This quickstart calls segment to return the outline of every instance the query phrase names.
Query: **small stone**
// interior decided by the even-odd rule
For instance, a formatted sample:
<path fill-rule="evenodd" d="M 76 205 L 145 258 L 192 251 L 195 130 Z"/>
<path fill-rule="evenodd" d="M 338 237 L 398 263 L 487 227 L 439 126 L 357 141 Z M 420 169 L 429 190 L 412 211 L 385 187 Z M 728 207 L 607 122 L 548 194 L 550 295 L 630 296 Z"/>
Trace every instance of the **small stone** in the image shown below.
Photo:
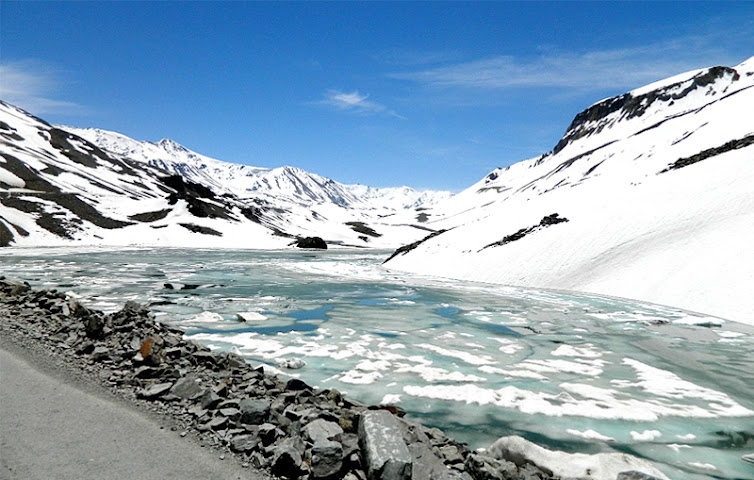
<path fill-rule="evenodd" d="M 254 450 L 259 445 L 260 441 L 257 435 L 247 434 L 245 435 L 238 435 L 233 438 L 230 443 L 231 449 L 238 452 L 246 452 Z"/>
<path fill-rule="evenodd" d="M 110 359 L 110 349 L 102 346 L 97 346 L 99 347 L 95 347 L 91 354 L 93 360 L 97 361 L 101 361 Z"/>
<path fill-rule="evenodd" d="M 216 407 L 220 403 L 221 399 L 218 395 L 211 390 L 206 390 L 200 399 L 200 404 L 203 409 L 212 409 Z"/>
<path fill-rule="evenodd" d="M 190 399 L 202 392 L 201 387 L 197 381 L 197 378 L 192 375 L 188 375 L 177 380 L 171 389 L 170 393 L 184 399 Z"/>
<path fill-rule="evenodd" d="M 446 463 L 452 464 L 463 463 L 464 461 L 464 457 L 456 446 L 450 445 L 439 447 L 439 451 L 443 458 L 445 459 Z"/>
<path fill-rule="evenodd" d="M 213 419 L 206 425 L 213 430 L 220 430 L 225 428 L 228 424 L 228 420 L 226 417 L 218 416 Z"/>
<path fill-rule="evenodd" d="M 154 399 L 159 397 L 163 395 L 169 391 L 173 384 L 171 383 L 160 383 L 152 386 L 139 392 L 138 395 L 139 397 L 149 399 Z"/>
<path fill-rule="evenodd" d="M 221 408 L 223 409 L 219 409 L 219 413 L 223 416 L 232 419 L 238 417 L 241 413 L 239 409 L 233 408 Z"/>

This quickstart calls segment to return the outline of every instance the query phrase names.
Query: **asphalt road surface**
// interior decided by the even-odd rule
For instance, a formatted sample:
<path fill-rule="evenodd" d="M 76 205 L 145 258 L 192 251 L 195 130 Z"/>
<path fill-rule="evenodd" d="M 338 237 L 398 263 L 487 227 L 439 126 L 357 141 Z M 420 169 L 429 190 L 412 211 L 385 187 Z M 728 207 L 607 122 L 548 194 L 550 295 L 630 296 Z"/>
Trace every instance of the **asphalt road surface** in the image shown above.
<path fill-rule="evenodd" d="M 179 433 L 161 427 L 158 420 L 127 403 L 114 398 L 98 385 L 90 385 L 74 378 L 72 373 L 23 351 L 5 339 L 0 338 L 0 480 L 58 480 L 73 479 L 77 480 L 208 479 L 228 480 L 239 479 L 262 480 L 268 478 L 264 474 L 241 466 L 232 458 L 221 460 L 219 453 L 202 447 L 189 437 L 181 438 Z"/>

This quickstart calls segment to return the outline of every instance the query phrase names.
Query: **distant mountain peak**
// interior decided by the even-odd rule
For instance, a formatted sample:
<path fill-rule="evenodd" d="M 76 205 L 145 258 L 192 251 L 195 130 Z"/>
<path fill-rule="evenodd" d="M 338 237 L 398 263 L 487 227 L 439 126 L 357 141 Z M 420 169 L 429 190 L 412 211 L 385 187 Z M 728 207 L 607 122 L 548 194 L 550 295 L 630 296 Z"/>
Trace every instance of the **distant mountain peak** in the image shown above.
<path fill-rule="evenodd" d="M 191 158 L 197 157 L 199 155 L 184 146 L 178 143 L 171 139 L 167 138 L 164 138 L 155 144 L 170 154 L 174 152 L 183 154 L 188 156 Z"/>

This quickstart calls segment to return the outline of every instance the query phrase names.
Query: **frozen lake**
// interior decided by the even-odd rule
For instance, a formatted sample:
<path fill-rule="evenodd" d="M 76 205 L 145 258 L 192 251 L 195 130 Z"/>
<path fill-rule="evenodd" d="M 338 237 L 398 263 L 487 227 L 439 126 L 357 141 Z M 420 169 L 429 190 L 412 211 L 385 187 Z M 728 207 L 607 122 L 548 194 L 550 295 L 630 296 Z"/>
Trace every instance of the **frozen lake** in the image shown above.
<path fill-rule="evenodd" d="M 476 448 L 486 446 L 502 435 L 518 434 L 536 442 L 569 451 L 596 452 L 612 449 L 651 459 L 673 479 L 754 479 L 754 465 L 743 462 L 740 456 L 754 452 L 754 328 L 672 308 L 625 300 L 559 292 L 529 290 L 420 277 L 387 271 L 380 266 L 389 251 L 244 251 L 169 249 L 0 249 L 0 272 L 10 278 L 29 281 L 33 286 L 59 289 L 82 297 L 87 305 L 107 311 L 117 310 L 129 299 L 148 304 L 161 320 L 184 328 L 188 336 L 219 350 L 237 349 L 251 363 L 275 366 L 280 359 L 301 358 L 308 364 L 301 369 L 283 371 L 322 388 L 336 388 L 365 403 L 393 403 L 407 410 L 410 416 L 441 429 Z"/>

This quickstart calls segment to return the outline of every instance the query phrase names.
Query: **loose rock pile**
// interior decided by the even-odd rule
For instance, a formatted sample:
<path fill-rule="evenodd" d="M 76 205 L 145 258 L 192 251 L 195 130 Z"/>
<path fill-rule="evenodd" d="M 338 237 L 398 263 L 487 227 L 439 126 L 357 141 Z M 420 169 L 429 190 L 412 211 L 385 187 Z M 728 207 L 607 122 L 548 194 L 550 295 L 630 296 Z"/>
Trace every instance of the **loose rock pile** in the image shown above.
<path fill-rule="evenodd" d="M 397 407 L 370 407 L 348 399 L 335 390 L 315 390 L 300 379 L 284 379 L 264 373 L 264 367 L 252 368 L 242 357 L 229 353 L 214 353 L 201 344 L 185 339 L 181 330 L 156 322 L 154 316 L 145 306 L 129 301 L 119 312 L 108 314 L 87 308 L 74 299 L 54 290 L 32 290 L 28 285 L 0 278 L 0 330 L 16 339 L 24 339 L 40 344 L 127 398 L 133 399 L 154 411 L 171 416 L 184 429 L 181 435 L 198 435 L 206 444 L 217 446 L 236 456 L 246 465 L 267 471 L 276 476 L 294 479 L 399 480 L 542 480 L 556 478 L 528 463 L 519 465 L 480 454 L 449 438 L 440 431 L 400 418 L 402 412 Z"/>

